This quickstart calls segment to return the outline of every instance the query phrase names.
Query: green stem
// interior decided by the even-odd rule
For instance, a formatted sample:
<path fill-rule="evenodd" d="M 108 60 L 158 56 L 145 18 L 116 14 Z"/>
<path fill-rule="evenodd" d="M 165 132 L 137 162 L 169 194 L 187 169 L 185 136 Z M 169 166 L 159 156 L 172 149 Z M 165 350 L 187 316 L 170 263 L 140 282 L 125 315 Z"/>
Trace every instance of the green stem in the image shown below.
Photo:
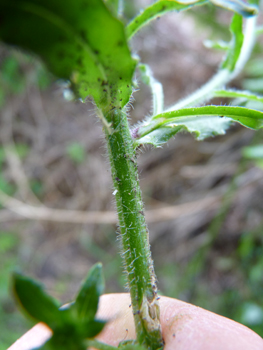
<path fill-rule="evenodd" d="M 111 168 L 119 220 L 119 227 L 122 246 L 122 255 L 126 271 L 128 285 L 130 291 L 136 330 L 138 342 L 151 350 L 162 348 L 162 341 L 161 330 L 159 320 L 159 307 L 157 299 L 157 290 L 155 273 L 154 272 L 149 243 L 149 236 L 144 214 L 144 210 L 138 176 L 136 156 L 126 114 L 122 111 L 116 109 L 108 113 L 104 113 L 105 118 L 111 126 L 111 131 L 105 127 L 105 131 Z"/>

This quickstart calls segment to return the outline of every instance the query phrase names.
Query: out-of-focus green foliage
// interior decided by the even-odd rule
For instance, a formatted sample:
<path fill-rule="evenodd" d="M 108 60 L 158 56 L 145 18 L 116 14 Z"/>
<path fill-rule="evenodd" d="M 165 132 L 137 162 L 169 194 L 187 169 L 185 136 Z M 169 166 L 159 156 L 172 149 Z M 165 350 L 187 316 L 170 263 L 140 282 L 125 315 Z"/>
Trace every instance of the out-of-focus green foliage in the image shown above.
<path fill-rule="evenodd" d="M 83 146 L 79 143 L 75 142 L 67 146 L 67 149 L 66 149 L 68 157 L 73 161 L 80 164 L 83 163 L 86 157 L 85 150 Z"/>

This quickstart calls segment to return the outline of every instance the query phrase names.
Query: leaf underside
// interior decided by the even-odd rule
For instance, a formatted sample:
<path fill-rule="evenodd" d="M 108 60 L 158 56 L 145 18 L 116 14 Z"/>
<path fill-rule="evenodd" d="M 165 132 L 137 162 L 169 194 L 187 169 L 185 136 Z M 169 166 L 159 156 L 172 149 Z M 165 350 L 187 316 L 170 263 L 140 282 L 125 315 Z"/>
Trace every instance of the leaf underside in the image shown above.
<path fill-rule="evenodd" d="M 184 130 L 194 134 L 194 135 L 198 140 L 202 140 L 208 137 L 224 134 L 231 124 L 231 122 L 237 122 L 249 128 L 257 130 L 263 127 L 263 112 L 242 107 L 222 106 L 204 106 L 202 107 L 186 108 L 160 114 L 153 117 L 140 126 L 138 130 L 139 138 L 135 140 L 135 146 L 143 144 L 151 144 L 157 147 L 160 146 L 166 142 L 178 132 Z"/>
<path fill-rule="evenodd" d="M 20 47 L 40 56 L 54 75 L 71 82 L 71 86 L 77 95 L 83 100 L 88 96 L 92 96 L 99 107 L 104 108 L 110 104 L 110 108 L 123 108 L 129 100 L 132 90 L 132 78 L 136 63 L 131 56 L 126 38 L 123 24 L 112 15 L 102 0 L 8 0 L 1 0 L 0 5 L 1 22 L 0 31 L 0 39 L 6 43 Z"/>

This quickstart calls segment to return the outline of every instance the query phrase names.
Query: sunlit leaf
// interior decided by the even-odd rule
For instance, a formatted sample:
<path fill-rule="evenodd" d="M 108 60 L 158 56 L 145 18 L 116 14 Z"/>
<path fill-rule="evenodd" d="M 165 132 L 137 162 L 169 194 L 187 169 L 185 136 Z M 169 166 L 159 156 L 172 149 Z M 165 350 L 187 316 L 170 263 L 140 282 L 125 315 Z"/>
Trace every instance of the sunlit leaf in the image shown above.
<path fill-rule="evenodd" d="M 123 24 L 118 19 L 114 18 L 102 0 L 27 0 L 1 0 L 0 5 L 1 20 L 0 33 L 0 39 L 7 43 L 30 51 L 40 56 L 46 63 L 51 72 L 58 77 L 71 81 L 72 87 L 83 100 L 88 96 L 92 96 L 99 107 L 102 108 L 111 104 L 110 108 L 122 108 L 129 100 L 132 89 L 132 78 L 135 67 L 135 60 L 132 59 L 127 43 Z"/>

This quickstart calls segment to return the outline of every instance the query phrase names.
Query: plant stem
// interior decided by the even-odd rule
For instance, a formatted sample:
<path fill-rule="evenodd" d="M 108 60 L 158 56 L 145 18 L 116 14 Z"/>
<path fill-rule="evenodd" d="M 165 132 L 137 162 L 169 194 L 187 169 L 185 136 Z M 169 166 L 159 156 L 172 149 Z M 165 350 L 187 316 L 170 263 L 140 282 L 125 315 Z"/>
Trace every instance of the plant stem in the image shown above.
<path fill-rule="evenodd" d="M 119 227 L 122 246 L 122 255 L 126 272 L 128 285 L 130 292 L 137 336 L 137 341 L 148 349 L 152 350 L 161 348 L 163 344 L 159 319 L 159 307 L 157 299 L 157 290 L 156 281 L 150 249 L 148 230 L 146 224 L 142 199 L 139 183 L 136 156 L 126 114 L 122 111 L 116 109 L 108 113 L 104 113 L 105 118 L 111 126 L 111 130 L 105 127 L 104 129 L 106 136 L 114 188 L 119 220 Z"/>

